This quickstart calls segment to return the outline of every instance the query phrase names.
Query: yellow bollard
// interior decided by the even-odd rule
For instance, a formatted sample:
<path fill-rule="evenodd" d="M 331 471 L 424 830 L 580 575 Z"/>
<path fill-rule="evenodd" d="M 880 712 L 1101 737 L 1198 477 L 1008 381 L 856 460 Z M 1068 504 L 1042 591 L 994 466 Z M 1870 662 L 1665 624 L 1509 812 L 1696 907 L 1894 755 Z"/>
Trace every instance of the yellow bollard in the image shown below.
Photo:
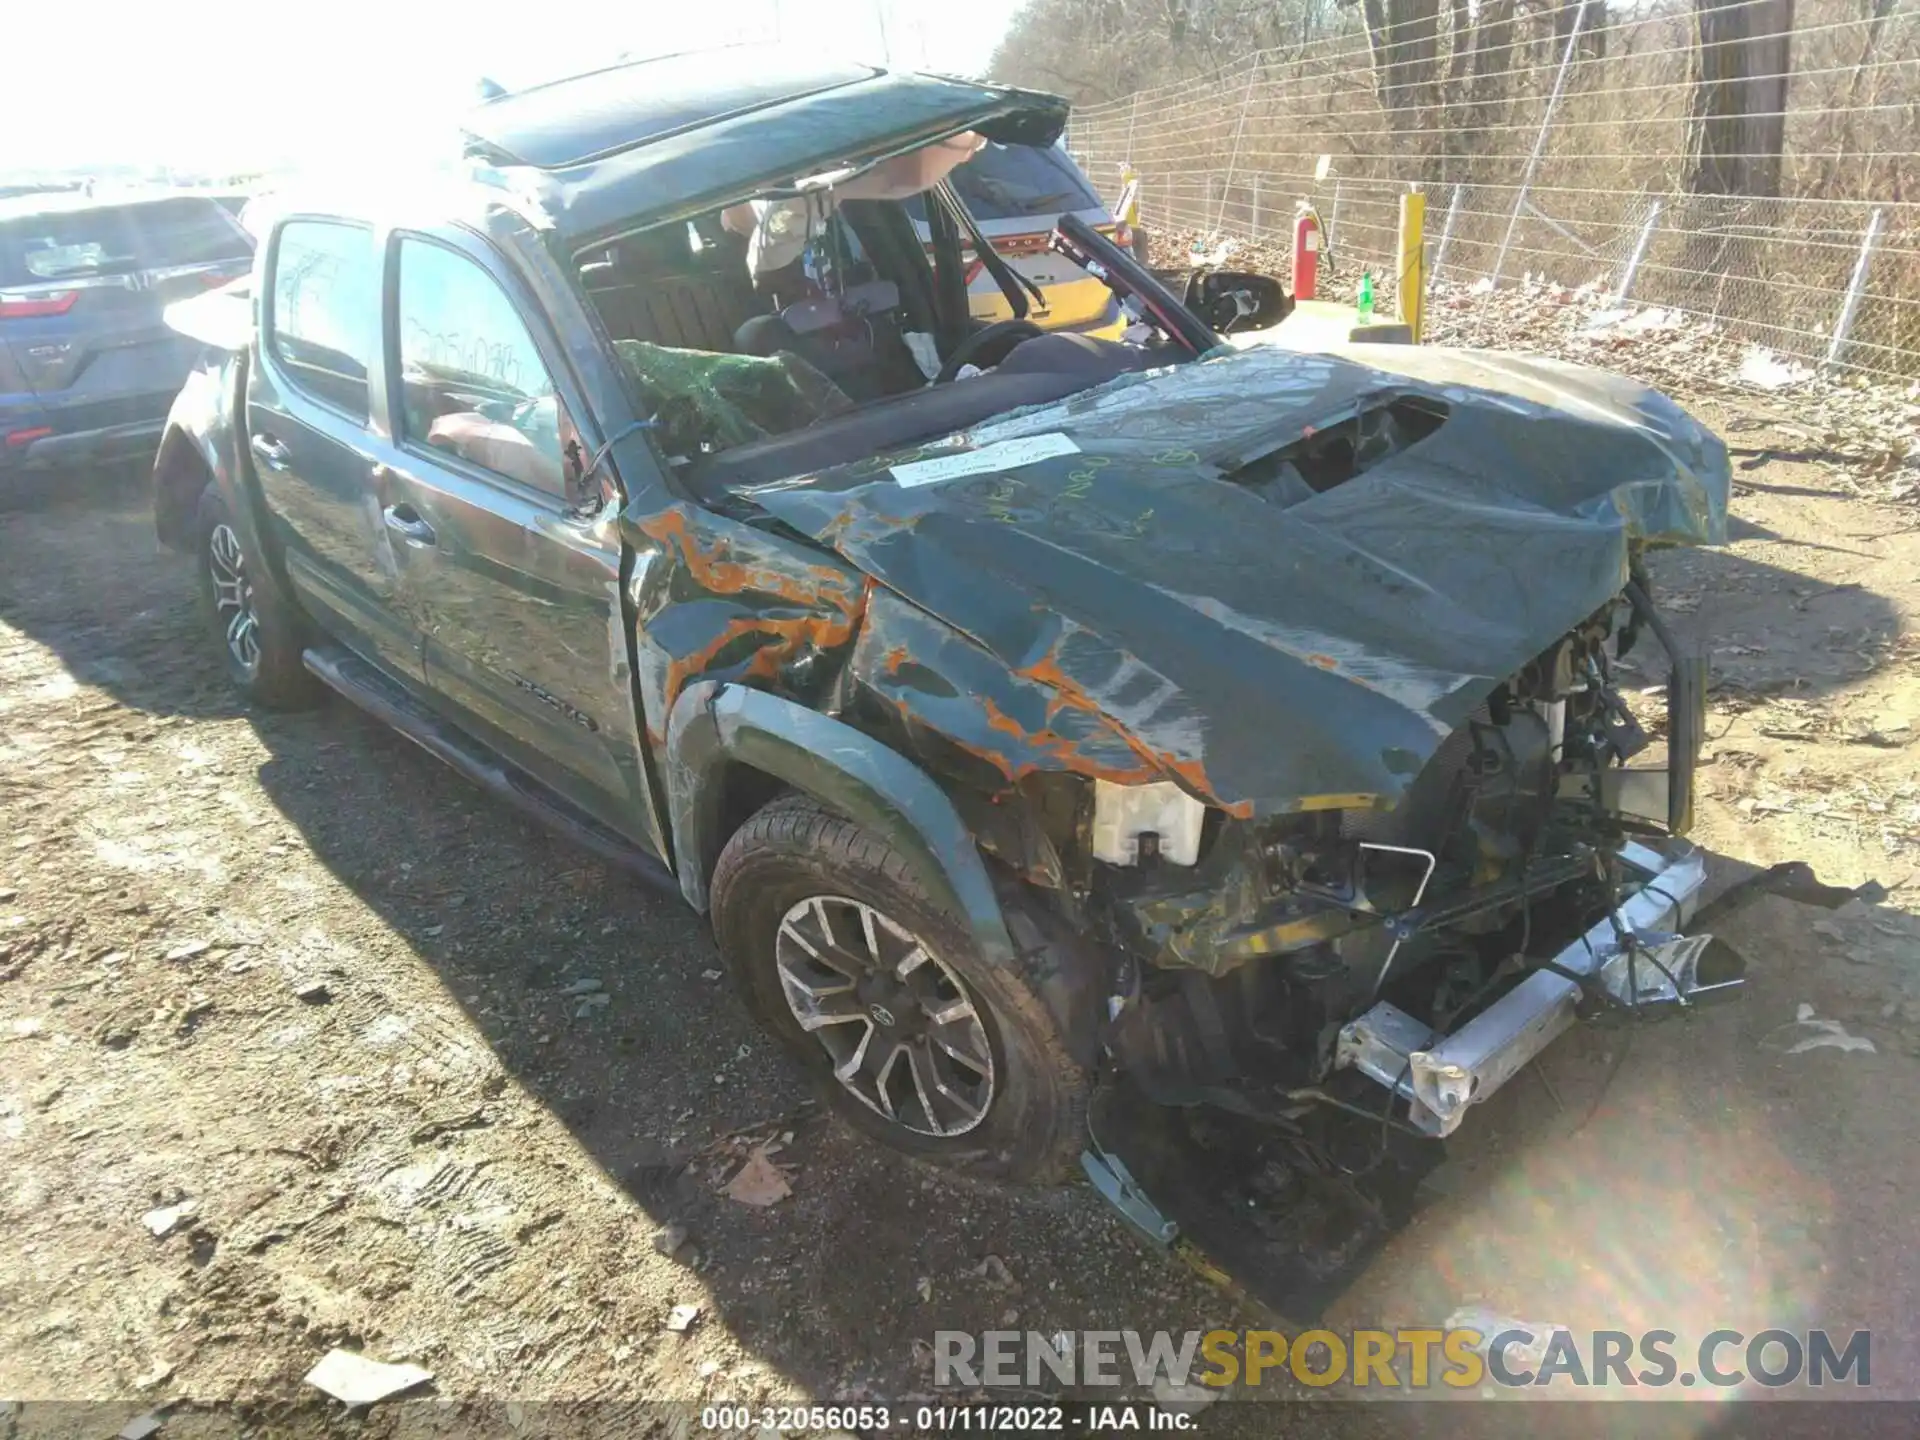
<path fill-rule="evenodd" d="M 1422 340 L 1423 303 L 1426 278 L 1424 258 L 1424 194 L 1414 191 L 1402 196 L 1400 201 L 1397 260 L 1396 314 L 1409 328 L 1414 344 Z"/>

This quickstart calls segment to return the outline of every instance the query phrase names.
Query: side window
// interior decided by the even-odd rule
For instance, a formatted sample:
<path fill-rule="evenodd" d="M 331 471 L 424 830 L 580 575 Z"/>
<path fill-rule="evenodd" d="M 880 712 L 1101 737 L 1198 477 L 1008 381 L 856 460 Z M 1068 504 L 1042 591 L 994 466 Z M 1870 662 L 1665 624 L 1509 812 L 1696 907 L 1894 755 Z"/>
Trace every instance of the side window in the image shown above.
<path fill-rule="evenodd" d="M 368 371 L 377 332 L 377 277 L 368 230 L 334 221 L 290 221 L 281 229 L 271 277 L 271 345 L 273 355 L 299 388 L 361 420 L 368 417 Z"/>
<path fill-rule="evenodd" d="M 468 258 L 432 242 L 403 237 L 400 242 L 396 348 L 401 383 L 401 438 L 412 445 L 448 452 L 489 472 L 559 497 L 566 497 L 562 431 L 565 426 L 555 388 L 529 332 L 510 299 L 490 275 Z"/>

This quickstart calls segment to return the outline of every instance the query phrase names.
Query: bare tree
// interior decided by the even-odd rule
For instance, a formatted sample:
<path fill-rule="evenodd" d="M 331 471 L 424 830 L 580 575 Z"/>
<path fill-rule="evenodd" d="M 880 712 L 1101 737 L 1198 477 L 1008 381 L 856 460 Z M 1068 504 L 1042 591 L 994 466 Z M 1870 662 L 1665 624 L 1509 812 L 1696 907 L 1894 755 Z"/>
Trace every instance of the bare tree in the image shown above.
<path fill-rule="evenodd" d="M 1780 190 L 1795 0 L 1696 0 L 1697 37 L 1691 105 L 1693 157 L 1687 187 L 1698 195 L 1778 196 Z"/>

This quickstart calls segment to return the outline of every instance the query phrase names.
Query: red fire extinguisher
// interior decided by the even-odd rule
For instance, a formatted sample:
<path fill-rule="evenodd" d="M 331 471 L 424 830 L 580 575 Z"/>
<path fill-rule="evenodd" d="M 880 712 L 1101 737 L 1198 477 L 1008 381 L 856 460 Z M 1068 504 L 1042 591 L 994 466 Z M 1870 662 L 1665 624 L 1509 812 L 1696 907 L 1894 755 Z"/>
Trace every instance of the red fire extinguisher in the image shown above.
<path fill-rule="evenodd" d="M 1302 201 L 1294 225 L 1292 253 L 1293 296 L 1297 300 L 1315 299 L 1319 260 L 1324 234 L 1319 217 L 1310 203 Z"/>

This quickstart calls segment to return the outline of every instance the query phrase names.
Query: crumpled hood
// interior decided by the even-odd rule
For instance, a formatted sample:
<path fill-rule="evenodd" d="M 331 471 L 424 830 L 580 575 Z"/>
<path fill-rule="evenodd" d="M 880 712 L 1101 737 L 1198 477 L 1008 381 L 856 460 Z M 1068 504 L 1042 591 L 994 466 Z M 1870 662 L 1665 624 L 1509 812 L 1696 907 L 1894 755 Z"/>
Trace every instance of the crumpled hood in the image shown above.
<path fill-rule="evenodd" d="M 1393 803 L 1439 745 L 1507 677 L 1618 593 L 1628 578 L 1629 542 L 1722 543 L 1730 475 L 1724 445 L 1666 398 L 1620 377 L 1542 359 L 1388 345 L 1326 355 L 1260 348 L 1140 375 L 996 420 L 932 446 L 754 490 L 753 500 L 984 647 L 1013 671 L 1098 710 L 1192 790 L 1240 815 Z M 1247 482 L 1261 456 L 1393 396 L 1419 396 L 1447 407 L 1438 429 L 1332 489 Z M 1025 437 L 1045 458 L 932 480 L 911 465 Z"/>

